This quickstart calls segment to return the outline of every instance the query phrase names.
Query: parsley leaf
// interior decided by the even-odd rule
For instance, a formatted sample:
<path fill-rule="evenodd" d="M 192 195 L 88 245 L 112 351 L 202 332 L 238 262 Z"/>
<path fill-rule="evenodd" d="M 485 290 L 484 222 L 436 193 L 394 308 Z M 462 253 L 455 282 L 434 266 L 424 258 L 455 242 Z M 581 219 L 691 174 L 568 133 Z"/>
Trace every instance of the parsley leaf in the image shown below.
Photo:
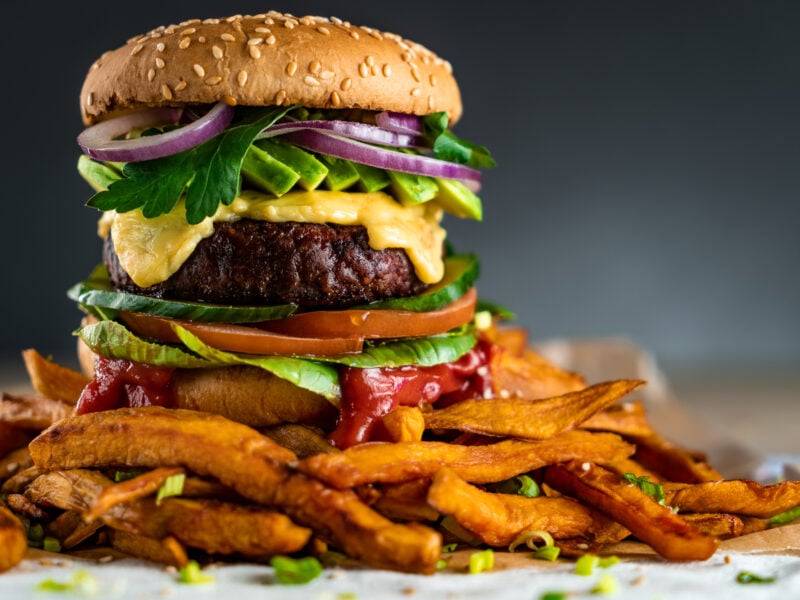
<path fill-rule="evenodd" d="M 124 178 L 111 184 L 108 189 L 97 193 L 88 202 L 89 206 L 105 211 L 110 210 L 125 212 L 139 208 L 146 218 L 153 218 L 171 211 L 186 190 L 186 221 L 191 224 L 196 224 L 215 213 L 220 202 L 228 206 L 238 194 L 240 189 L 240 170 L 245 154 L 257 135 L 286 114 L 291 108 L 272 107 L 268 109 L 237 108 L 237 120 L 222 133 L 193 148 L 176 154 L 153 160 L 126 164 L 123 169 Z"/>
<path fill-rule="evenodd" d="M 645 475 L 641 476 L 637 476 L 633 473 L 626 473 L 622 476 L 626 481 L 637 486 L 641 491 L 650 496 L 660 504 L 665 506 L 666 497 L 662 485 L 649 481 L 649 476 Z"/>
<path fill-rule="evenodd" d="M 448 115 L 444 112 L 438 112 L 422 117 L 423 130 L 425 138 L 431 142 L 434 158 L 466 165 L 474 168 L 493 167 L 495 163 L 487 148 L 459 138 L 448 130 Z"/>

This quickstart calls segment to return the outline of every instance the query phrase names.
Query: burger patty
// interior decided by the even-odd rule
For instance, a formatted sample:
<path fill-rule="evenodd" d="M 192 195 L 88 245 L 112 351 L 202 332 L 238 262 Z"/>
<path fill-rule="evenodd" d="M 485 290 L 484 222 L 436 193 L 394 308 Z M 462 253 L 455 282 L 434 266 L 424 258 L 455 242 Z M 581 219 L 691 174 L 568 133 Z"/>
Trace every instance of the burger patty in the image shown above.
<path fill-rule="evenodd" d="M 201 241 L 177 272 L 164 282 L 145 288 L 136 285 L 121 266 L 110 236 L 104 240 L 103 258 L 113 284 L 118 290 L 160 298 L 199 301 L 222 304 L 255 305 L 294 303 L 303 308 L 334 308 L 366 303 L 384 299 L 418 294 L 427 286 L 416 277 L 412 263 L 402 249 L 375 250 L 369 247 L 366 227 L 288 222 L 280 223 L 244 219 L 230 223 L 216 223 L 214 233 Z"/>

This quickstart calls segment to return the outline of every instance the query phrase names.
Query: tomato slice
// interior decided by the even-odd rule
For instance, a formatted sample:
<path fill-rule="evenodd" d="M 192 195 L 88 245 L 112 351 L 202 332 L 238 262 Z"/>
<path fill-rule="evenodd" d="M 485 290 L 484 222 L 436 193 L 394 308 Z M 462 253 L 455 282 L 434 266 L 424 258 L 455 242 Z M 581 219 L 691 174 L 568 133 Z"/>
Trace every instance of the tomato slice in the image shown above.
<path fill-rule="evenodd" d="M 338 338 L 356 336 L 367 339 L 414 337 L 420 337 L 439 334 L 467 323 L 473 319 L 477 297 L 477 293 L 474 287 L 462 297 L 439 310 L 424 312 L 390 309 L 350 309 L 330 311 L 313 311 L 297 314 L 284 318 L 261 322 L 256 326 L 261 329 L 272 332 L 291 336 L 321 338 Z"/>
<path fill-rule="evenodd" d="M 265 331 L 247 326 L 217 323 L 204 323 L 161 317 L 156 317 L 139 313 L 120 311 L 119 316 L 126 326 L 137 335 L 169 343 L 181 343 L 171 324 L 176 324 L 184 328 L 209 346 L 220 350 L 261 355 L 307 356 L 333 356 L 361 352 L 363 345 L 363 338 L 351 335 L 334 338 L 299 337 Z"/>

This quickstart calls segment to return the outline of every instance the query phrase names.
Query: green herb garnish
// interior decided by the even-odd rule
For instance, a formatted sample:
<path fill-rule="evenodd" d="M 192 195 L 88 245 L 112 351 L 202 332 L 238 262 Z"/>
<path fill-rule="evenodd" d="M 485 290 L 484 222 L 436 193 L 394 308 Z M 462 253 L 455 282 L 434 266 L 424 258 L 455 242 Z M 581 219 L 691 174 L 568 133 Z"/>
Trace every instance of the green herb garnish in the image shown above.
<path fill-rule="evenodd" d="M 236 111 L 238 119 L 222 133 L 191 149 L 172 155 L 152 160 L 126 164 L 123 168 L 124 178 L 110 184 L 107 190 L 98 192 L 88 201 L 88 205 L 103 211 L 114 210 L 125 212 L 140 208 L 147 219 L 171 212 L 186 191 L 186 221 L 194 225 L 215 213 L 220 203 L 229 205 L 239 193 L 241 184 L 240 171 L 244 157 L 257 135 L 286 114 L 290 108 L 240 109 Z"/>
<path fill-rule="evenodd" d="M 423 131 L 425 137 L 432 145 L 434 157 L 441 160 L 467 165 L 474 168 L 493 167 L 495 163 L 487 148 L 467 141 L 457 137 L 448 129 L 449 120 L 446 112 L 438 112 L 422 117 Z"/>
<path fill-rule="evenodd" d="M 166 478 L 166 479 L 159 489 L 156 496 L 156 505 L 160 506 L 163 499 L 169 497 L 178 496 L 182 494 L 185 481 L 185 473 L 180 473 Z"/>
<path fill-rule="evenodd" d="M 591 590 L 591 594 L 608 595 L 616 594 L 619 589 L 619 584 L 616 578 L 609 573 L 604 573 L 600 578 L 596 585 Z"/>
<path fill-rule="evenodd" d="M 458 547 L 458 543 L 452 543 L 444 545 L 443 544 L 441 552 L 445 553 L 451 553 L 455 551 Z"/>
<path fill-rule="evenodd" d="M 742 571 L 737 574 L 736 581 L 741 584 L 760 584 L 773 583 L 777 578 L 770 576 L 762 576 L 746 571 Z"/>
<path fill-rule="evenodd" d="M 473 575 L 481 573 L 485 571 L 493 569 L 494 565 L 494 554 L 492 549 L 488 549 L 476 552 L 471 554 L 469 560 L 469 573 Z"/>
<path fill-rule="evenodd" d="M 781 525 L 789 523 L 794 521 L 800 518 L 800 506 L 788 510 L 778 514 L 768 519 L 768 523 L 771 525 Z"/>
<path fill-rule="evenodd" d="M 57 553 L 61 551 L 61 543 L 57 538 L 49 536 L 45 536 L 42 542 L 42 549 L 48 552 L 52 552 Z"/>
<path fill-rule="evenodd" d="M 308 557 L 297 559 L 281 556 L 274 556 L 270 563 L 275 572 L 275 576 L 278 581 L 283 584 L 295 585 L 308 583 L 322 574 L 323 568 L 317 559 L 313 557 Z"/>
<path fill-rule="evenodd" d="M 649 475 L 638 476 L 633 473 L 626 473 L 622 476 L 626 481 L 637 486 L 640 490 L 655 500 L 663 506 L 666 500 L 662 485 L 649 481 Z"/>
<path fill-rule="evenodd" d="M 202 584 L 208 584 L 214 582 L 215 578 L 202 572 L 202 570 L 197 562 L 193 560 L 191 560 L 179 569 L 178 576 L 178 583 L 193 585 Z"/>
<path fill-rule="evenodd" d="M 582 576 L 590 576 L 593 572 L 595 567 L 598 566 L 599 558 L 597 555 L 589 554 L 585 554 L 577 559 L 575 566 L 575 574 Z"/>
<path fill-rule="evenodd" d="M 36 591 L 53 592 L 75 592 L 81 595 L 90 596 L 98 595 L 99 587 L 97 580 L 90 572 L 83 570 L 76 570 L 67 581 L 61 582 L 51 579 L 47 579 L 39 583 L 36 587 Z"/>

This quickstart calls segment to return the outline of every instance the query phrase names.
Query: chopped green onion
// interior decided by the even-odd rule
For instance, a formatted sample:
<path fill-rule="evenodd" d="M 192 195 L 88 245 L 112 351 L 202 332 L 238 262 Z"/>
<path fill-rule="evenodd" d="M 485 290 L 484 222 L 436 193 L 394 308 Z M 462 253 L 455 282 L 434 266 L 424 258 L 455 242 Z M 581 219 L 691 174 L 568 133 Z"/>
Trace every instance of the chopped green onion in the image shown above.
<path fill-rule="evenodd" d="M 788 510 L 772 517 L 767 520 L 770 525 L 781 525 L 789 523 L 794 521 L 800 518 L 800 506 Z"/>
<path fill-rule="evenodd" d="M 474 316 L 474 324 L 476 329 L 481 331 L 486 330 L 490 328 L 492 324 L 492 314 L 488 311 L 477 311 Z"/>
<path fill-rule="evenodd" d="M 275 576 L 278 581 L 283 584 L 303 584 L 308 583 L 322 574 L 323 568 L 317 559 L 313 557 L 308 557 L 297 559 L 281 556 L 274 556 L 270 563 L 275 572 Z"/>
<path fill-rule="evenodd" d="M 619 589 L 619 585 L 617 579 L 609 573 L 604 573 L 599 580 L 596 585 L 592 588 L 591 593 L 601 595 L 611 595 L 617 593 Z"/>
<path fill-rule="evenodd" d="M 616 564 L 620 561 L 619 557 L 615 555 L 608 555 L 610 556 L 599 557 L 597 566 L 600 568 L 608 568 Z"/>
<path fill-rule="evenodd" d="M 575 573 L 581 576 L 588 576 L 592 574 L 599 561 L 599 557 L 597 555 L 589 554 L 585 554 L 576 560 Z"/>
<path fill-rule="evenodd" d="M 544 546 L 546 547 L 538 548 L 534 553 L 534 558 L 544 560 L 551 561 L 555 561 L 558 557 L 560 553 L 560 548 L 556 546 Z"/>
<path fill-rule="evenodd" d="M 751 572 L 746 571 L 742 571 L 737 574 L 736 581 L 741 584 L 759 584 L 772 583 L 777 579 L 774 577 L 764 576 L 760 576 Z"/>
<path fill-rule="evenodd" d="M 569 595 L 565 592 L 545 592 L 540 596 L 539 600 L 565 600 Z"/>
<path fill-rule="evenodd" d="M 494 554 L 492 549 L 487 549 L 482 551 L 476 552 L 471 554 L 469 560 L 469 573 L 473 575 L 489 570 L 493 569 L 494 565 Z"/>
<path fill-rule="evenodd" d="M 520 534 L 509 546 L 509 552 L 513 552 L 518 545 L 525 544 L 530 549 L 534 551 L 538 550 L 540 548 L 535 544 L 535 540 L 540 540 L 544 543 L 544 547 L 554 547 L 554 541 L 551 535 L 547 531 L 541 530 L 537 530 L 535 531 L 527 531 Z"/>
<path fill-rule="evenodd" d="M 448 567 L 448 561 L 444 559 L 441 559 L 437 562 L 436 566 L 436 570 L 442 570 Z"/>
<path fill-rule="evenodd" d="M 185 475 L 184 473 L 168 476 L 157 492 L 156 501 L 156 505 L 160 505 L 163 499 L 169 497 L 178 496 L 182 494 L 185 481 Z"/>
<path fill-rule="evenodd" d="M 638 476 L 633 473 L 626 473 L 622 476 L 626 481 L 637 486 L 640 490 L 657 501 L 660 505 L 665 505 L 666 498 L 661 484 L 654 483 L 649 480 L 649 475 Z"/>
<path fill-rule="evenodd" d="M 518 494 L 529 498 L 533 497 L 537 497 L 542 493 L 536 481 L 527 475 L 521 475 L 516 477 L 520 484 Z"/>
<path fill-rule="evenodd" d="M 458 547 L 458 543 L 451 543 L 442 546 L 442 552 L 445 553 L 450 553 L 455 551 Z"/>
<path fill-rule="evenodd" d="M 40 523 L 36 522 L 37 523 L 30 523 L 27 528 L 27 537 L 28 545 L 31 547 L 41 548 L 44 537 L 44 528 Z"/>
<path fill-rule="evenodd" d="M 189 562 L 180 568 L 178 575 L 178 583 L 193 585 L 198 584 L 207 584 L 215 581 L 214 577 L 203 573 L 198 563 L 194 560 L 190 560 Z"/>
<path fill-rule="evenodd" d="M 134 478 L 142 474 L 142 471 L 115 471 L 114 476 L 114 481 L 118 483 L 126 481 Z"/>
<path fill-rule="evenodd" d="M 57 553 L 61 551 L 61 543 L 57 538 L 49 536 L 45 536 L 43 540 L 42 546 L 45 551 Z"/>
<path fill-rule="evenodd" d="M 53 592 L 76 592 L 81 595 L 94 596 L 98 594 L 99 590 L 98 582 L 90 572 L 83 570 L 76 570 L 66 582 L 61 582 L 51 579 L 47 579 L 39 583 L 36 587 L 36 591 Z"/>

